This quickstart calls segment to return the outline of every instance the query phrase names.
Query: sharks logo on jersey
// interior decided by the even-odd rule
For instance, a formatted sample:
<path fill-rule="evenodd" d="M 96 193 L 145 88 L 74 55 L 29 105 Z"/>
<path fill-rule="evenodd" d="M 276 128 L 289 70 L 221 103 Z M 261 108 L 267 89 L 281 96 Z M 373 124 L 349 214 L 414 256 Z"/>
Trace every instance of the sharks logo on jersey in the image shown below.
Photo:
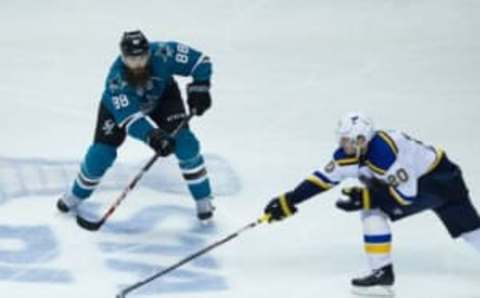
<path fill-rule="evenodd" d="M 109 120 L 105 121 L 102 127 L 102 131 L 103 130 L 105 135 L 112 135 L 113 133 L 113 131 L 116 125 L 114 121 L 110 119 L 107 119 Z"/>

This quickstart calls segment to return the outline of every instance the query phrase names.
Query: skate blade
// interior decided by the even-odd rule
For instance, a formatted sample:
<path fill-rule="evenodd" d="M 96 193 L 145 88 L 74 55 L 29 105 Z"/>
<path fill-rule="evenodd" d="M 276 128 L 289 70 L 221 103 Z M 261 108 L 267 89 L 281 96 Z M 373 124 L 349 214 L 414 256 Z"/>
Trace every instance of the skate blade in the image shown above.
<path fill-rule="evenodd" d="M 363 287 L 353 286 L 352 289 L 352 293 L 359 296 L 380 297 L 395 297 L 395 293 L 392 286 L 379 286 Z"/>
<path fill-rule="evenodd" d="M 213 218 L 209 218 L 207 219 L 199 219 L 199 222 L 201 226 L 206 227 L 210 227 L 214 225 L 214 221 Z"/>

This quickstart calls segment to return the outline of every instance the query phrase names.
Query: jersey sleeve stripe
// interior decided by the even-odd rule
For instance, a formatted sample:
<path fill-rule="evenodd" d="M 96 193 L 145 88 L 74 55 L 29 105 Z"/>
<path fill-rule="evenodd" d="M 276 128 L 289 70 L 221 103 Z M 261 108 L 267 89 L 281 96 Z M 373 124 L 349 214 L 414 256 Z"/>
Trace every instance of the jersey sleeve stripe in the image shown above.
<path fill-rule="evenodd" d="M 397 156 L 399 151 L 397 146 L 394 141 L 387 133 L 383 131 L 379 131 L 378 134 L 390 147 L 395 154 Z"/>
<path fill-rule="evenodd" d="M 359 159 L 357 158 L 347 158 L 343 159 L 339 159 L 334 161 L 340 166 L 346 166 L 359 164 Z"/>
<path fill-rule="evenodd" d="M 365 162 L 368 168 L 377 174 L 382 175 L 383 175 L 387 172 L 385 170 L 378 167 L 374 165 L 371 161 L 368 160 L 366 161 Z"/>
<path fill-rule="evenodd" d="M 188 75 L 192 75 L 200 64 L 203 63 L 204 60 L 206 56 L 202 54 L 197 60 L 192 68 L 190 74 Z"/>
<path fill-rule="evenodd" d="M 426 174 L 430 173 L 436 169 L 439 164 L 442 160 L 445 154 L 444 150 L 440 149 L 439 149 L 437 150 L 436 151 L 436 156 L 434 161 L 427 171 Z"/>
<path fill-rule="evenodd" d="M 401 194 L 401 192 L 397 190 L 393 187 L 389 187 L 389 192 L 390 194 L 399 204 L 404 206 L 412 204 L 413 198 Z"/>
<path fill-rule="evenodd" d="M 288 193 L 288 197 L 291 202 L 295 204 L 297 204 L 304 201 L 309 199 L 316 195 L 325 191 L 327 190 L 325 189 L 324 189 L 313 182 L 306 179 L 305 180 L 300 183 L 300 184 L 296 186 L 294 190 Z"/>
<path fill-rule="evenodd" d="M 323 190 L 328 190 L 335 186 L 323 180 L 315 175 L 308 176 L 306 180 Z"/>
<path fill-rule="evenodd" d="M 326 182 L 333 185 L 337 185 L 339 182 L 334 181 L 329 178 L 322 173 L 318 171 L 315 171 L 313 175 L 314 175 Z"/>

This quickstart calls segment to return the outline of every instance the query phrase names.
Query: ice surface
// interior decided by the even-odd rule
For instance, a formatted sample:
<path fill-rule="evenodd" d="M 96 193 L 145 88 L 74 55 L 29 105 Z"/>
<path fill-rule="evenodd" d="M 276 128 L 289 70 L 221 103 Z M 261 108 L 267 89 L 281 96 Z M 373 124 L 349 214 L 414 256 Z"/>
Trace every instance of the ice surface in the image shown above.
<path fill-rule="evenodd" d="M 35 193 L 21 199 L 6 200 L 0 207 L 0 297 L 37 297 L 113 297 L 119 289 L 171 264 L 255 219 L 271 197 L 294 186 L 314 169 L 330 159 L 335 140 L 333 133 L 338 117 L 347 111 L 360 109 L 371 115 L 379 127 L 403 129 L 425 141 L 444 147 L 451 158 L 461 164 L 475 204 L 479 207 L 480 149 L 478 116 L 480 88 L 480 2 L 472 0 L 331 0 L 277 1 L 271 0 L 233 1 L 115 1 L 5 0 L 0 3 L 0 93 L 1 97 L 0 122 L 1 141 L 0 156 L 19 159 L 80 160 L 92 138 L 98 103 L 108 68 L 118 51 L 118 40 L 123 30 L 141 28 L 152 39 L 182 41 L 208 53 L 214 62 L 213 107 L 204 117 L 193 120 L 192 126 L 202 143 L 204 152 L 222 157 L 239 179 L 241 188 L 216 200 L 217 210 L 216 227 L 201 230 L 194 217 L 194 203 L 186 195 L 140 187 L 124 202 L 103 230 L 95 234 L 80 230 L 72 219 L 57 214 L 54 209 L 55 196 Z M 132 297 L 351 297 L 348 287 L 350 277 L 365 268 L 359 218 L 336 211 L 332 205 L 339 192 L 335 190 L 300 206 L 300 213 L 286 222 L 269 226 L 261 226 L 145 288 L 132 293 Z M 480 256 L 461 241 L 452 241 L 434 215 L 426 213 L 393 225 L 394 253 L 397 275 L 397 297 L 480 297 Z M 119 163 L 134 165 L 146 160 L 152 152 L 140 143 L 130 140 L 121 148 Z M 99 192 L 90 205 L 97 213 L 105 210 L 118 190 Z"/>

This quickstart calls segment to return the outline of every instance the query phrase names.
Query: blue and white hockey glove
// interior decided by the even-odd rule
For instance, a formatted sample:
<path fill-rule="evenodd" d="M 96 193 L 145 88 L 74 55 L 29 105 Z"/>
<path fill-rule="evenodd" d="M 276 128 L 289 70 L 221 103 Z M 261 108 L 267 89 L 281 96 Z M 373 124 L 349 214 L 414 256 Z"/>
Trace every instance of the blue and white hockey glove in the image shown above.
<path fill-rule="evenodd" d="M 193 82 L 187 85 L 187 102 L 191 113 L 195 115 L 200 116 L 207 110 L 211 107 L 212 101 L 210 93 L 210 82 Z"/>
<path fill-rule="evenodd" d="M 267 221 L 270 223 L 275 221 L 279 221 L 290 216 L 291 216 L 297 212 L 297 208 L 295 206 L 288 198 L 287 193 L 280 196 L 273 198 L 267 205 L 264 210 L 264 213 L 269 216 Z"/>
<path fill-rule="evenodd" d="M 371 196 L 370 192 L 368 188 L 358 187 L 349 187 L 347 188 L 343 188 L 342 193 L 347 197 L 339 199 L 336 203 L 336 207 L 344 211 L 349 212 L 372 208 L 372 203 Z"/>

